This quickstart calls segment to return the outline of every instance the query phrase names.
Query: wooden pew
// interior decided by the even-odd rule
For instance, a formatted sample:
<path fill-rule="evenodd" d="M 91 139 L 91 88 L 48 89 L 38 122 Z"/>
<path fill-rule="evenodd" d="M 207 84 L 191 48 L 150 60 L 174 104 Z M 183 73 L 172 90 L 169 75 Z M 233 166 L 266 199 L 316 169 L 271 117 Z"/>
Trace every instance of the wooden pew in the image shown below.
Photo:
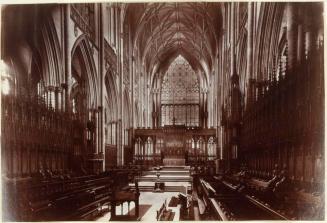
<path fill-rule="evenodd" d="M 75 191 L 68 196 L 62 198 L 57 205 L 58 206 L 62 205 L 61 209 L 63 212 L 72 213 L 62 217 L 67 220 L 88 220 L 95 214 L 99 211 L 99 207 L 109 203 L 110 197 L 112 192 L 111 190 L 112 182 L 107 182 L 112 178 L 108 177 L 103 177 L 91 180 L 83 181 L 86 186 Z M 63 205 L 65 203 L 68 205 Z"/>
<path fill-rule="evenodd" d="M 157 210 L 157 215 L 156 217 L 157 221 L 172 221 L 172 219 L 170 218 L 172 218 L 174 213 L 171 209 L 167 209 L 166 205 L 164 202 L 163 204 L 159 210 Z"/>
<path fill-rule="evenodd" d="M 222 198 L 221 194 L 217 194 L 216 190 L 210 183 L 203 179 L 200 179 L 201 184 L 203 192 L 203 196 L 202 200 L 204 201 L 203 205 L 206 210 L 206 213 L 208 213 L 211 215 L 213 214 L 217 219 L 225 221 L 228 220 L 233 220 L 231 211 L 224 205 L 215 198 L 219 197 Z M 223 196 L 228 199 L 229 199 L 228 195 L 223 194 Z M 199 208 L 201 208 L 201 201 L 200 203 L 198 199 Z"/>
<path fill-rule="evenodd" d="M 113 201 L 113 193 L 115 193 L 113 186 L 115 184 L 117 190 L 125 188 L 124 193 L 131 194 L 130 198 L 138 204 L 139 193 L 138 190 L 134 191 L 130 191 L 128 184 L 134 176 L 140 173 L 139 167 L 135 166 L 132 170 L 125 168 L 118 168 L 96 175 L 85 175 L 77 176 L 72 173 L 67 177 L 61 176 L 47 172 L 48 178 L 37 177 L 31 178 L 22 183 L 14 181 L 7 183 L 7 188 L 12 188 L 8 194 L 8 198 L 14 210 L 18 213 L 13 220 L 18 221 L 42 221 L 65 220 L 92 220 L 93 216 L 101 211 L 101 206 L 109 204 Z"/>
<path fill-rule="evenodd" d="M 60 219 L 65 220 L 77 220 L 81 218 L 79 216 L 85 216 L 89 213 L 96 212 L 99 206 L 109 202 L 109 198 L 111 193 L 112 176 L 101 176 L 92 175 L 88 176 L 83 176 L 65 180 L 61 178 L 56 178 L 53 182 L 41 180 L 40 182 L 32 180 L 22 183 L 17 183 L 16 181 L 8 182 L 6 188 L 11 188 L 7 199 L 12 202 L 16 202 L 15 208 L 18 207 L 15 211 L 19 213 L 15 216 L 15 220 L 22 221 L 37 221 L 56 220 Z M 64 213 L 73 213 L 72 218 Z"/>
<path fill-rule="evenodd" d="M 274 192 L 275 195 L 278 200 L 277 206 L 284 212 L 293 213 L 290 217 L 299 220 L 324 220 L 324 195 L 322 191 L 307 191 L 300 186 L 290 182 L 285 175 L 276 185 Z"/>
<path fill-rule="evenodd" d="M 320 192 L 306 191 L 303 185 L 297 184 L 293 181 L 288 180 L 286 170 L 284 169 L 277 175 L 274 171 L 273 176 L 270 180 L 259 179 L 258 176 L 263 176 L 262 172 L 255 171 L 253 170 L 249 172 L 252 176 L 244 180 L 244 184 L 246 188 L 242 193 L 247 197 L 257 203 L 264 206 L 268 206 L 282 216 L 288 219 L 301 220 L 322 220 L 324 217 L 324 208 L 323 193 Z M 240 179 L 232 176 L 225 176 L 223 183 L 231 188 L 237 189 L 237 187 L 233 187 L 232 183 L 236 184 L 240 182 Z"/>

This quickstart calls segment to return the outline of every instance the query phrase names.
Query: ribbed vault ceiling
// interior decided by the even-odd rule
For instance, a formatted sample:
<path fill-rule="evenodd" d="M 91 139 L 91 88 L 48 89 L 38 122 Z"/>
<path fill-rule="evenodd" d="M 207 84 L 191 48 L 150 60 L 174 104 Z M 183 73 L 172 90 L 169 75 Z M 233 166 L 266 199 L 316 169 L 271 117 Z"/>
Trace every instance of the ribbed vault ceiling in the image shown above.
<path fill-rule="evenodd" d="M 164 73 L 168 68 L 170 64 L 178 55 L 182 55 L 190 64 L 194 70 L 201 70 L 207 72 L 211 71 L 217 52 L 217 44 L 221 27 L 221 15 L 219 3 L 150 3 L 146 4 L 130 4 L 127 12 L 128 20 L 133 28 L 132 32 L 134 43 L 134 53 L 137 48 L 147 72 L 153 74 L 159 72 Z"/>

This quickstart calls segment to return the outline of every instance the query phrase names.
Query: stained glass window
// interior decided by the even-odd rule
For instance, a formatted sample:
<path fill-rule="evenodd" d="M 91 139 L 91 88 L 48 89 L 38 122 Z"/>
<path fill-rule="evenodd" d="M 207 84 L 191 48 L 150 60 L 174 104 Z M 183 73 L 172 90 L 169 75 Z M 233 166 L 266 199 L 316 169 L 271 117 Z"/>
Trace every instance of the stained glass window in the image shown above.
<path fill-rule="evenodd" d="M 194 71 L 190 65 L 182 56 L 178 56 L 171 64 L 163 78 L 161 88 L 161 104 L 162 126 L 166 125 L 170 125 L 177 124 L 175 125 L 198 126 L 199 124 L 199 81 Z"/>

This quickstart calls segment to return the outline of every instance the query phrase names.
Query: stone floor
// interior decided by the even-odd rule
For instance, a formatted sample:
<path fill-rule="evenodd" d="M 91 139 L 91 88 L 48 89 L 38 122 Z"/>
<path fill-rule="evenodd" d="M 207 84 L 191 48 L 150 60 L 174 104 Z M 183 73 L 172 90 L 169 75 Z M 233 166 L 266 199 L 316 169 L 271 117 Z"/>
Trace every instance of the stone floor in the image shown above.
<path fill-rule="evenodd" d="M 190 182 L 165 182 L 165 186 L 182 186 L 186 187 L 189 186 L 187 187 L 191 186 L 191 183 Z M 139 186 L 154 186 L 154 182 L 149 182 L 151 181 L 146 182 L 142 181 L 144 182 L 139 182 Z M 135 185 L 131 183 L 130 186 Z M 162 182 L 164 182 L 163 179 Z"/>
<path fill-rule="evenodd" d="M 156 211 L 159 210 L 162 205 L 166 200 L 168 206 L 171 197 L 176 196 L 180 193 L 176 191 L 177 192 L 170 192 L 156 193 L 144 191 L 141 191 L 139 200 L 140 208 L 140 213 L 141 221 L 153 222 L 156 221 Z M 181 191 L 185 193 L 187 192 L 186 188 L 191 186 L 189 181 L 190 175 L 188 167 L 165 167 L 158 172 L 161 172 L 160 181 L 165 182 L 166 187 L 182 187 L 186 189 Z M 145 179 L 150 178 L 156 177 L 156 171 L 146 171 L 142 177 L 139 181 L 139 187 L 146 186 L 154 186 L 154 182 L 145 180 Z M 130 203 L 130 207 L 126 202 L 121 206 L 116 207 L 116 215 L 122 215 L 120 214 L 126 215 L 129 211 L 133 216 L 134 214 L 135 207 L 134 203 Z M 97 219 L 97 221 L 108 221 L 110 218 L 110 213 L 106 213 L 105 215 Z M 175 216 L 174 220 L 179 220 L 179 212 L 176 208 L 167 207 L 175 212 Z M 179 180 L 179 182 L 174 182 L 174 180 L 171 182 L 166 182 L 164 180 L 169 178 Z"/>
<path fill-rule="evenodd" d="M 156 221 L 156 212 L 167 199 L 167 206 L 169 202 L 169 201 L 172 196 L 177 196 L 179 192 L 167 192 L 161 193 L 145 192 L 141 192 L 140 197 L 140 211 L 141 221 L 153 222 Z M 128 213 L 128 207 L 126 202 L 125 202 L 122 210 L 121 206 L 117 207 L 116 208 L 116 212 L 118 216 L 122 211 L 124 215 Z M 96 221 L 109 221 L 110 217 L 110 213 L 106 213 L 105 215 L 97 219 Z M 131 214 L 133 214 L 134 208 L 134 203 L 131 203 L 129 209 L 131 212 Z M 176 217 L 178 218 L 179 213 L 178 212 Z"/>

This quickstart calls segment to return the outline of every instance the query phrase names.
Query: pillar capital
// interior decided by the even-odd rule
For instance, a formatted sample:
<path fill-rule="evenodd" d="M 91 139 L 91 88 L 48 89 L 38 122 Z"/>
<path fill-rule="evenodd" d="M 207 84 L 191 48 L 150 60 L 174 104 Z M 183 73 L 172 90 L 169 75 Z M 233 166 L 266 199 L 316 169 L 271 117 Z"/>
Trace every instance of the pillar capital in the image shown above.
<path fill-rule="evenodd" d="M 55 86 L 50 85 L 46 87 L 45 88 L 46 91 L 51 91 L 49 92 L 55 91 Z"/>
<path fill-rule="evenodd" d="M 57 93 L 62 92 L 63 89 L 59 86 L 55 86 L 57 87 L 54 87 L 54 91 Z"/>
<path fill-rule="evenodd" d="M 62 82 L 61 87 L 63 90 L 67 90 L 68 86 L 66 83 L 63 83 Z"/>

